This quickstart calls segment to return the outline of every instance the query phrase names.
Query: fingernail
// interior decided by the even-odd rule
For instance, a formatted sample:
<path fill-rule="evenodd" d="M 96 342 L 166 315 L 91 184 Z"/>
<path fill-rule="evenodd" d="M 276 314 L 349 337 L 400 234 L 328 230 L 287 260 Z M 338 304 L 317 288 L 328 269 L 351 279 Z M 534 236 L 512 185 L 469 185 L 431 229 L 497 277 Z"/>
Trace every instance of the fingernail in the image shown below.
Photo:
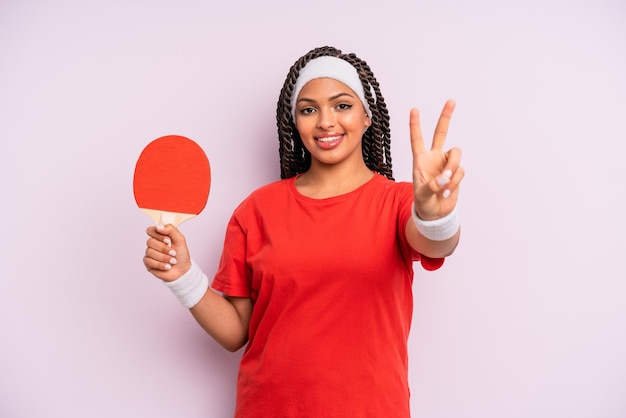
<path fill-rule="evenodd" d="M 160 225 L 156 225 L 156 228 L 160 230 L 164 229 L 164 225 L 158 224 Z"/>
<path fill-rule="evenodd" d="M 444 174 L 437 179 L 437 183 L 442 187 L 446 185 L 450 182 L 450 178 L 449 177 L 445 175 L 445 171 Z"/>
<path fill-rule="evenodd" d="M 165 264 L 164 268 L 166 269 L 164 270 L 169 270 L 173 267 L 169 264 Z"/>
<path fill-rule="evenodd" d="M 445 171 L 444 169 L 443 175 L 447 177 L 447 178 L 451 178 L 452 174 L 452 170 L 448 169 L 446 169 Z"/>
<path fill-rule="evenodd" d="M 172 249 L 173 250 L 170 250 L 168 254 L 173 257 L 176 256 L 176 251 Z"/>
<path fill-rule="evenodd" d="M 172 257 L 170 260 L 170 264 L 174 265 L 178 262 L 177 261 L 176 259 Z"/>
<path fill-rule="evenodd" d="M 163 241 L 169 246 L 171 246 L 171 242 L 170 238 L 166 237 Z"/>
<path fill-rule="evenodd" d="M 443 195 L 444 198 L 448 198 L 450 196 L 451 192 L 449 189 L 445 189 L 447 190 L 444 190 Z"/>

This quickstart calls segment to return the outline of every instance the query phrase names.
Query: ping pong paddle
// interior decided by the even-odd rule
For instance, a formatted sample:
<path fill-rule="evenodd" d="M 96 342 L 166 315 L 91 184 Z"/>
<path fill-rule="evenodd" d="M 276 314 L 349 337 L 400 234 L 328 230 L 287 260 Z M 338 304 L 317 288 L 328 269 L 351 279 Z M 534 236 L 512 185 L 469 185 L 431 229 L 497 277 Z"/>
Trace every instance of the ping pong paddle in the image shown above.
<path fill-rule="evenodd" d="M 145 213 L 158 225 L 172 224 L 177 226 L 184 221 L 194 217 L 203 210 L 207 202 L 210 189 L 211 175 L 209 160 L 200 146 L 192 140 L 182 136 L 174 135 L 167 135 L 154 140 L 145 147 L 138 158 L 134 171 L 133 188 L 135 200 L 139 208 Z"/>

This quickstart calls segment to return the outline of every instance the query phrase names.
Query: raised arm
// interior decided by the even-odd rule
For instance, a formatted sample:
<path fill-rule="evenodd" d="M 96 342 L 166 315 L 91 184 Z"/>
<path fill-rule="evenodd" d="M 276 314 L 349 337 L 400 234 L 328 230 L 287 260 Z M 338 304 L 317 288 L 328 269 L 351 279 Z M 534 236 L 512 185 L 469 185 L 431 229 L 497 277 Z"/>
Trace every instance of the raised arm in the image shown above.
<path fill-rule="evenodd" d="M 252 308 L 251 298 L 238 298 L 219 295 L 208 287 L 208 280 L 197 264 L 193 266 L 185 238 L 179 230 L 171 224 L 159 228 L 152 226 L 147 229 L 148 239 L 146 252 L 144 258 L 144 264 L 148 271 L 161 280 L 178 296 L 184 306 L 188 307 L 193 316 L 203 329 L 225 348 L 230 351 L 236 351 L 246 343 L 248 338 L 248 329 Z"/>
<path fill-rule="evenodd" d="M 410 132 L 413 162 L 414 209 L 417 222 L 409 220 L 406 226 L 406 236 L 411 246 L 420 253 L 428 257 L 444 257 L 451 254 L 459 243 L 460 229 L 455 227 L 449 232 L 451 222 L 455 222 L 456 212 L 459 190 L 459 185 L 464 176 L 464 169 L 460 166 L 461 158 L 461 150 L 456 147 L 444 152 L 444 146 L 452 114 L 455 107 L 455 102 L 449 99 L 445 104 L 437 124 L 430 149 L 426 149 L 423 138 L 419 113 L 418 109 L 412 109 L 410 113 Z M 435 231 L 435 234 L 426 234 L 425 231 Z M 420 229 L 415 223 L 421 224 Z"/>

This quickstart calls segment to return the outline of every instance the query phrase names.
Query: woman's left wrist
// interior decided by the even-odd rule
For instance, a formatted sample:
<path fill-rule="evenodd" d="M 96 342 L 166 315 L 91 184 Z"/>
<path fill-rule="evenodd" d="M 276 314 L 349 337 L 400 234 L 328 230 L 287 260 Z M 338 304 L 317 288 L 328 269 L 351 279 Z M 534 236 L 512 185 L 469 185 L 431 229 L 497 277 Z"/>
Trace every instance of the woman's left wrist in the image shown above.
<path fill-rule="evenodd" d="M 419 217 L 414 205 L 412 208 L 412 218 L 420 234 L 429 239 L 435 241 L 444 241 L 451 238 L 456 234 L 460 227 L 459 213 L 456 204 L 451 212 L 443 217 L 432 220 L 425 220 Z"/>

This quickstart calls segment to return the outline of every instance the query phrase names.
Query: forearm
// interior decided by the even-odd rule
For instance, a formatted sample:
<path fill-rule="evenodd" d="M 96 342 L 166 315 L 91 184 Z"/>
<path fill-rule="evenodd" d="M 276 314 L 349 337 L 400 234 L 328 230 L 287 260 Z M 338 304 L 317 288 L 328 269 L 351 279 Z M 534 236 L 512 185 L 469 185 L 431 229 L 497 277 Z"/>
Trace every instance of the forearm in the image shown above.
<path fill-rule="evenodd" d="M 439 240 L 429 239 L 420 233 L 413 219 L 409 218 L 406 227 L 406 234 L 407 240 L 413 249 L 427 257 L 432 258 L 442 258 L 451 255 L 456 248 L 460 239 L 460 228 L 457 228 L 455 233 L 447 239 Z"/>
<path fill-rule="evenodd" d="M 190 309 L 190 311 L 200 326 L 214 339 L 227 350 L 233 352 L 238 350 L 246 344 L 248 337 L 248 332 L 249 320 L 246 315 L 238 311 L 237 307 L 243 305 L 250 305 L 249 298 L 230 298 L 222 296 L 209 289 L 199 303 Z"/>
<path fill-rule="evenodd" d="M 152 226 L 147 229 L 149 237 L 144 263 L 149 272 L 161 280 L 164 285 L 169 288 L 183 306 L 189 309 L 196 320 L 213 338 L 230 351 L 236 351 L 246 343 L 248 336 L 248 327 L 252 310 L 252 303 L 250 298 L 241 298 L 222 296 L 210 289 L 209 280 L 197 264 L 191 260 L 184 236 L 172 225 L 158 227 Z"/>
<path fill-rule="evenodd" d="M 251 314 L 251 303 L 250 298 L 235 298 L 222 296 L 210 289 L 208 279 L 197 265 L 192 262 L 191 268 L 175 281 L 164 283 L 176 296 L 184 307 L 188 308 L 201 327 L 228 351 L 236 351 L 247 342 L 249 318 Z"/>

